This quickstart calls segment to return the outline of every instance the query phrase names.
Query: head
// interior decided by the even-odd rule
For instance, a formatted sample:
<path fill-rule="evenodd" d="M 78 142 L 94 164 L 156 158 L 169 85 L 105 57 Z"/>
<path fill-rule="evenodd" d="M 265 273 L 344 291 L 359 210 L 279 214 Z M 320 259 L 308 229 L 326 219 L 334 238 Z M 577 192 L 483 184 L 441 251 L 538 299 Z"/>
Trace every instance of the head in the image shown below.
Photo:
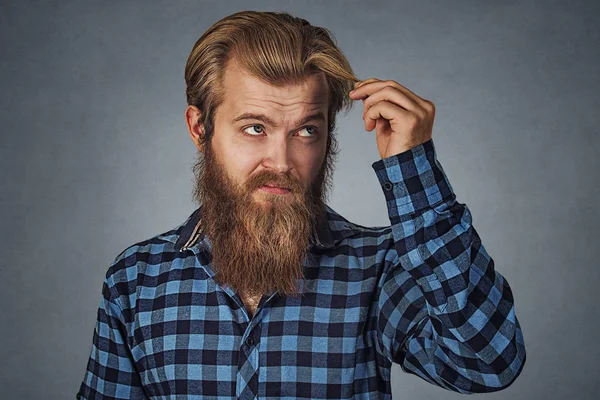
<path fill-rule="evenodd" d="M 217 281 L 249 294 L 262 294 L 277 290 L 286 295 L 297 294 L 297 282 L 302 276 L 302 264 L 311 239 L 324 212 L 336 152 L 335 117 L 340 110 L 351 108 L 348 94 L 356 79 L 347 61 L 325 29 L 312 26 L 306 21 L 284 13 L 246 11 L 234 14 L 221 20 L 206 31 L 194 46 L 185 69 L 188 106 L 185 113 L 188 130 L 200 156 L 193 169 L 197 177 L 194 200 L 202 204 L 201 228 L 212 244 L 212 261 Z"/>

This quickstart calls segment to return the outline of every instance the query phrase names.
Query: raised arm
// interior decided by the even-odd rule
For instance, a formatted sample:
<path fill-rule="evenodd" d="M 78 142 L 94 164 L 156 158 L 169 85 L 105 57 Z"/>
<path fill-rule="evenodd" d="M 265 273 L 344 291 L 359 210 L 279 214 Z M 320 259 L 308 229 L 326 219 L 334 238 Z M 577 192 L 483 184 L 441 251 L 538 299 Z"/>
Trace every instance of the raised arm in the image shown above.
<path fill-rule="evenodd" d="M 433 140 L 431 139 L 411 149 L 375 162 L 373 167 L 384 191 L 396 249 L 398 256 L 385 272 L 380 282 L 380 293 L 377 304 L 379 333 L 384 354 L 388 359 L 401 365 L 402 369 L 449 390 L 465 393 L 497 391 L 507 387 L 516 379 L 523 367 L 526 357 L 523 334 L 516 316 L 512 292 L 508 282 L 494 267 L 494 261 L 487 253 L 472 223 L 472 216 L 467 206 L 457 201 L 452 188 L 436 156 Z"/>

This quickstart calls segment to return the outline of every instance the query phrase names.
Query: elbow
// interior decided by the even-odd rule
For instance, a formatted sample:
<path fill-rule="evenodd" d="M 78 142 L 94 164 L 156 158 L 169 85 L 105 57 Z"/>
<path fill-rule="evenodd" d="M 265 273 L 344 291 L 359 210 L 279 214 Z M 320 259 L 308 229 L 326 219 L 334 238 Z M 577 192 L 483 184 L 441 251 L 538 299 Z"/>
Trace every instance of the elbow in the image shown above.
<path fill-rule="evenodd" d="M 497 381 L 495 385 L 490 385 L 488 392 L 499 391 L 505 389 L 512 385 L 522 372 L 526 361 L 526 352 L 522 332 L 519 327 L 512 341 L 502 354 L 500 354 L 491 366 L 497 377 Z"/>
<path fill-rule="evenodd" d="M 521 330 L 518 328 L 512 340 L 496 358 L 490 364 L 484 364 L 476 380 L 474 378 L 469 386 L 463 388 L 469 393 L 486 393 L 495 392 L 506 389 L 513 384 L 520 375 L 524 367 L 526 360 L 526 351 Z"/>
<path fill-rule="evenodd" d="M 526 352 L 523 340 L 522 332 L 518 329 L 512 340 L 507 344 L 501 352 L 496 352 L 497 356 L 492 361 L 484 362 L 481 357 L 473 358 L 469 361 L 463 360 L 465 369 L 460 368 L 458 369 L 444 368 L 441 377 L 445 383 L 445 387 L 453 391 L 465 394 L 488 393 L 495 392 L 506 389 L 514 383 L 521 373 L 524 367 L 526 360 Z"/>

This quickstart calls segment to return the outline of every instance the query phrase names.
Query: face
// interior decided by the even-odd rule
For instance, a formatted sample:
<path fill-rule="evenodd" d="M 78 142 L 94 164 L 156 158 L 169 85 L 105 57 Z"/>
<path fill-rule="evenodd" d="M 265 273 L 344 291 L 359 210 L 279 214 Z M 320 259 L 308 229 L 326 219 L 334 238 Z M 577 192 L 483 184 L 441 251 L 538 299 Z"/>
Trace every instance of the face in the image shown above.
<path fill-rule="evenodd" d="M 223 102 L 216 112 L 214 121 L 215 131 L 211 141 L 211 148 L 216 158 L 223 166 L 230 180 L 242 186 L 251 178 L 267 171 L 279 176 L 286 175 L 297 181 L 305 188 L 309 187 L 318 175 L 326 154 L 328 97 L 327 84 L 323 73 L 309 77 L 299 85 L 275 87 L 249 75 L 235 63 L 231 63 L 226 70 L 223 83 L 225 94 Z M 253 191 L 252 197 L 256 202 L 291 200 L 294 195 L 285 181 L 268 182 Z"/>
<path fill-rule="evenodd" d="M 298 288 L 297 283 L 303 276 L 303 265 L 310 238 L 323 214 L 324 195 L 327 191 L 331 160 L 327 151 L 327 85 L 323 76 L 313 76 L 298 85 L 276 88 L 250 76 L 235 65 L 229 65 L 224 78 L 225 99 L 215 114 L 214 133 L 206 149 L 199 148 L 204 153 L 193 168 L 197 176 L 194 198 L 202 203 L 201 229 L 212 242 L 212 264 L 216 272 L 215 281 L 246 294 L 260 295 L 276 290 L 285 295 L 296 295 Z M 193 139 L 197 139 L 198 124 L 194 125 L 199 117 L 191 107 L 185 112 Z"/>

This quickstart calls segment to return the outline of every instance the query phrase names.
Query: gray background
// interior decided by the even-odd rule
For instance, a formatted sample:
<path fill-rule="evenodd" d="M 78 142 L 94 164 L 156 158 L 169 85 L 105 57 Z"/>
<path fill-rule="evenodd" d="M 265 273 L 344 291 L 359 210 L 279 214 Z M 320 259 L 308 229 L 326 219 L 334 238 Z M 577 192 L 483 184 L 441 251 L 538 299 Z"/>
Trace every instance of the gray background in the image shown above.
<path fill-rule="evenodd" d="M 513 289 L 517 314 L 524 332 L 528 359 L 520 378 L 506 390 L 486 396 L 491 399 L 591 399 L 599 394 L 597 289 L 600 282 L 598 265 L 598 161 L 600 17 L 599 2 L 480 2 L 474 1 L 430 2 L 297 2 L 287 1 L 225 2 L 44 2 L 4 1 L 0 7 L 1 58 L 0 63 L 1 188 L 0 397 L 4 399 L 73 399 L 83 377 L 90 348 L 102 281 L 110 262 L 125 246 L 175 227 L 191 213 L 192 164 L 196 152 L 184 125 L 185 102 L 183 68 L 194 41 L 216 20 L 243 9 L 288 11 L 332 30 L 359 78 L 394 79 L 437 106 L 433 135 L 440 160 L 460 201 L 468 204 L 485 247 Z M 370 164 L 378 159 L 374 137 L 363 130 L 361 103 L 337 123 L 341 150 L 330 205 L 347 218 L 363 225 L 388 224 L 384 197 Z M 464 398 L 406 374 L 395 364 L 392 374 L 395 399 L 445 399 Z"/>

